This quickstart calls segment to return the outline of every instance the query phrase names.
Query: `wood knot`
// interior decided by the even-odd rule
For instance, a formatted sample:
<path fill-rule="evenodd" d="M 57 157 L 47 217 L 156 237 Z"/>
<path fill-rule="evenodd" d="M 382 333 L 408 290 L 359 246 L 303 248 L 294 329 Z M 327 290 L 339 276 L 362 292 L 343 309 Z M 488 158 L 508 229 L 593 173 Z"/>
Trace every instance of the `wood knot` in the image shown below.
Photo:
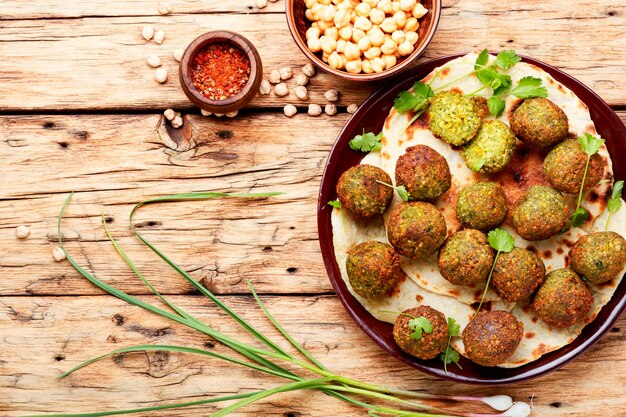
<path fill-rule="evenodd" d="M 191 118 L 187 115 L 183 115 L 183 125 L 179 128 L 174 128 L 166 118 L 162 116 L 158 127 L 158 134 L 162 144 L 168 148 L 178 152 L 183 152 L 188 151 L 196 147 L 196 143 L 193 139 L 191 122 Z"/>

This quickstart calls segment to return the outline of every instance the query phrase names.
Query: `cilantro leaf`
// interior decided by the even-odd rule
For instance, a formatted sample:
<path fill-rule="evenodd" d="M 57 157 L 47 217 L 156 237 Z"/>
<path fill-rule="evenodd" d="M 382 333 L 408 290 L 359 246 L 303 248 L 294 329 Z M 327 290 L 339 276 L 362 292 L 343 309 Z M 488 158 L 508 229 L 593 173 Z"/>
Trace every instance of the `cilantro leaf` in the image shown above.
<path fill-rule="evenodd" d="M 377 135 L 371 132 L 364 133 L 361 135 L 356 135 L 349 143 L 350 148 L 354 150 L 364 152 L 368 152 L 380 150 L 381 146 L 380 142 L 382 138 L 382 132 Z"/>
<path fill-rule="evenodd" d="M 621 198 L 624 184 L 623 179 L 614 183 L 613 189 L 611 197 L 607 203 L 608 208 L 610 213 L 615 213 L 621 208 L 622 202 Z"/>
<path fill-rule="evenodd" d="M 502 50 L 497 56 L 495 61 L 495 65 L 504 70 L 508 70 L 522 59 L 518 56 L 514 50 Z"/>
<path fill-rule="evenodd" d="M 327 204 L 333 207 L 337 208 L 341 208 L 342 206 L 341 201 L 340 203 L 339 199 L 335 199 L 337 200 L 328 201 L 328 203 Z"/>
<path fill-rule="evenodd" d="M 413 87 L 414 93 L 415 94 L 420 97 L 429 98 L 434 96 L 434 93 L 430 85 L 429 85 L 419 81 L 414 83 Z"/>
<path fill-rule="evenodd" d="M 474 70 L 478 70 L 479 68 L 484 67 L 487 65 L 489 58 L 489 53 L 487 49 L 483 49 L 480 53 L 475 61 Z"/>
<path fill-rule="evenodd" d="M 481 158 L 474 161 L 470 164 L 470 167 L 473 171 L 478 172 L 480 171 L 487 161 L 487 159 L 485 158 Z"/>
<path fill-rule="evenodd" d="M 583 136 L 578 136 L 578 141 L 587 156 L 591 156 L 597 153 L 598 151 L 604 143 L 604 140 L 596 137 L 586 132 Z"/>
<path fill-rule="evenodd" d="M 415 340 L 421 339 L 423 331 L 428 334 L 433 332 L 433 327 L 430 321 L 426 317 L 422 316 L 420 317 L 416 317 L 412 319 L 408 322 L 409 327 L 414 333 L 410 337 Z"/>
<path fill-rule="evenodd" d="M 503 229 L 498 228 L 489 232 L 488 236 L 488 240 L 491 247 L 500 252 L 509 252 L 513 250 L 514 246 L 514 240 L 513 236 Z"/>
<path fill-rule="evenodd" d="M 460 359 L 459 353 L 455 350 L 449 345 L 448 345 L 444 351 L 440 355 L 440 360 L 441 360 L 447 365 L 448 365 L 454 362 L 460 368 L 461 368 L 459 364 L 458 363 Z"/>
<path fill-rule="evenodd" d="M 509 75 L 498 72 L 495 68 L 491 67 L 487 67 L 476 70 L 477 77 L 482 84 L 486 86 L 490 87 L 496 91 L 501 91 L 507 88 L 511 85 L 512 81 Z"/>
<path fill-rule="evenodd" d="M 406 202 L 407 201 L 409 200 L 409 194 L 405 187 L 406 186 L 397 186 L 395 188 L 402 200 Z"/>
<path fill-rule="evenodd" d="M 493 116 L 497 118 L 501 115 L 505 108 L 505 101 L 498 97 L 494 95 L 487 100 L 488 107 L 490 112 Z"/>
<path fill-rule="evenodd" d="M 453 317 L 448 317 L 448 332 L 450 337 L 454 337 L 459 335 L 460 331 L 460 326 Z"/>
<path fill-rule="evenodd" d="M 542 85 L 542 79 L 528 76 L 523 78 L 519 81 L 517 86 L 511 91 L 511 94 L 519 98 L 526 99 L 526 98 L 543 97 L 543 98 L 547 97 L 548 93 L 547 89 Z"/>
<path fill-rule="evenodd" d="M 564 231 L 568 230 L 572 227 L 577 227 L 583 224 L 588 220 L 589 216 L 589 212 L 583 207 L 578 207 L 575 211 L 570 217 L 570 219 L 564 230 Z"/>
<path fill-rule="evenodd" d="M 394 100 L 394 107 L 400 112 L 405 112 L 410 110 L 417 111 L 424 107 L 428 103 L 428 99 L 434 96 L 434 93 L 430 85 L 417 81 L 419 82 L 414 83 L 412 92 L 409 90 L 400 92 Z"/>

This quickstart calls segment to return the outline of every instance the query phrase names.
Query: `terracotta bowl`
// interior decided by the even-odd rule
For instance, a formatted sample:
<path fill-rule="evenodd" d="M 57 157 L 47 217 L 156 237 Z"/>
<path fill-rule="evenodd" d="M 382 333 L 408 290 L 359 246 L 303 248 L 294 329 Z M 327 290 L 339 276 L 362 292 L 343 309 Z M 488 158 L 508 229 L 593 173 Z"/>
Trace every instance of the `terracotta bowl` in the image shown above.
<path fill-rule="evenodd" d="M 189 44 L 181 58 L 179 72 L 179 80 L 182 88 L 187 97 L 198 107 L 209 112 L 222 114 L 236 111 L 248 104 L 257 93 L 262 80 L 263 72 L 261 59 L 257 50 L 249 40 L 241 35 L 230 31 L 212 31 L 199 36 Z M 211 100 L 206 97 L 193 85 L 191 75 L 191 65 L 198 52 L 210 43 L 227 43 L 241 50 L 250 61 L 251 69 L 249 80 L 240 92 L 224 100 Z"/>
<path fill-rule="evenodd" d="M 350 149 L 348 141 L 364 130 L 377 132 L 381 130 L 398 92 L 409 89 L 413 83 L 450 60 L 466 54 L 460 54 L 441 58 L 421 64 L 410 73 L 398 78 L 392 85 L 385 86 L 368 98 L 348 122 L 340 134 L 328 157 L 322 179 L 318 202 L 318 230 L 321 250 L 328 275 L 338 297 L 348 312 L 365 333 L 392 356 L 423 372 L 457 382 L 489 385 L 519 382 L 540 376 L 558 369 L 590 348 L 612 327 L 626 307 L 626 279 L 621 282 L 610 301 L 603 307 L 595 319 L 583 329 L 582 333 L 570 344 L 544 355 L 537 360 L 521 367 L 511 369 L 482 367 L 462 357 L 460 364 L 463 369 L 448 365 L 448 374 L 444 372 L 442 361 L 436 360 L 422 361 L 403 353 L 394 342 L 391 324 L 377 320 L 350 294 L 341 276 L 334 254 L 331 219 L 332 207 L 326 203 L 337 198 L 335 187 L 339 178 L 344 171 L 360 162 L 364 154 Z M 626 180 L 626 164 L 622 156 L 626 153 L 626 127 L 612 109 L 594 92 L 574 78 L 555 68 L 535 59 L 523 57 L 523 61 L 538 66 L 574 92 L 589 108 L 590 113 L 599 134 L 604 138 L 614 166 L 615 180 Z"/>
<path fill-rule="evenodd" d="M 415 49 L 412 54 L 399 60 L 395 66 L 380 73 L 364 74 L 353 74 L 343 70 L 334 69 L 322 60 L 322 53 L 312 53 L 307 46 L 306 32 L 312 23 L 306 19 L 305 14 L 306 8 L 304 0 L 286 0 L 286 13 L 288 25 L 293 38 L 300 49 L 314 65 L 322 70 L 347 80 L 365 82 L 390 78 L 408 69 L 423 53 L 435 34 L 441 14 L 441 0 L 426 0 L 420 1 L 429 12 L 419 20 L 420 24 L 417 32 L 419 36 L 418 42 L 414 45 Z"/>

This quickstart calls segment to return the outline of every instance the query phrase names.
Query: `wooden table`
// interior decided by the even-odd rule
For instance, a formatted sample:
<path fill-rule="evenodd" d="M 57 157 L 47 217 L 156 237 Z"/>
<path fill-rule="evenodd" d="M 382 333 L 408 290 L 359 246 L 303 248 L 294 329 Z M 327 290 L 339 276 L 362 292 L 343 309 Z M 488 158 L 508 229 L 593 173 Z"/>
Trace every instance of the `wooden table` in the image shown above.
<path fill-rule="evenodd" d="M 223 331 L 241 335 L 238 329 L 135 239 L 127 222 L 130 207 L 138 201 L 163 194 L 207 190 L 256 192 L 281 191 L 286 195 L 259 202 L 210 201 L 149 207 L 139 213 L 135 223 L 154 243 L 255 325 L 275 335 L 253 304 L 244 280 L 251 279 L 270 309 L 286 328 L 331 369 L 352 376 L 390 385 L 448 393 L 509 394 L 535 404 L 537 416 L 625 416 L 626 321 L 624 317 L 593 349 L 562 369 L 538 380 L 497 389 L 463 386 L 428 377 L 388 356 L 352 322 L 334 295 L 323 266 L 317 241 L 316 216 L 317 191 L 326 156 L 347 117 L 345 105 L 362 102 L 378 85 L 354 85 L 320 74 L 311 81 L 309 101 L 324 104 L 323 92 L 332 87 L 341 91 L 340 115 L 283 117 L 282 107 L 286 102 L 301 104 L 295 97 L 259 96 L 235 119 L 204 118 L 186 99 L 177 82 L 177 65 L 171 54 L 208 29 L 238 30 L 254 42 L 263 58 L 265 72 L 287 65 L 297 69 L 306 63 L 287 31 L 282 0 L 258 11 L 251 0 L 172 1 L 174 14 L 159 16 L 156 0 L 59 2 L 3 0 L 0 6 L 0 355 L 0 416 L 14 416 L 50 412 L 89 412 L 193 400 L 209 393 L 233 393 L 277 385 L 276 379 L 219 362 L 181 354 L 131 354 L 91 366 L 60 382 L 55 376 L 86 359 L 122 347 L 146 342 L 212 347 L 210 341 L 98 291 L 66 262 L 55 263 L 51 252 L 57 244 L 56 219 L 68 191 L 76 191 L 63 228 L 68 249 L 82 265 L 106 281 L 145 300 L 155 300 L 110 246 L 100 223 L 101 212 L 107 216 L 109 227 L 143 272 L 163 293 Z M 621 0 L 547 1 L 446 0 L 437 34 L 421 61 L 461 51 L 512 48 L 561 68 L 590 86 L 626 118 L 626 4 Z M 318 393 L 305 392 L 278 396 L 244 410 L 239 416 L 342 416 L 365 415 Z M 156 84 L 145 57 L 158 53 L 171 76 L 166 85 Z M 161 112 L 170 106 L 185 113 L 185 129 L 174 132 L 165 128 Z M 144 42 L 139 32 L 146 23 L 166 31 L 164 45 Z M 156 413 L 162 416 L 205 416 L 213 407 Z M 15 238 L 15 228 L 23 223 L 32 228 L 26 241 Z"/>

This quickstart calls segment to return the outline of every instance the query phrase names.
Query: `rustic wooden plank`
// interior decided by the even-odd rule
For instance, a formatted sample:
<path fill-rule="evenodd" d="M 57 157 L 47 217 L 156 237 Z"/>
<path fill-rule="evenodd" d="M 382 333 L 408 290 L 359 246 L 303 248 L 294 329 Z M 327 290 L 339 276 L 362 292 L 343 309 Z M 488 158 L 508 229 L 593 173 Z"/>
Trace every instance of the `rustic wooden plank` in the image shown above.
<path fill-rule="evenodd" d="M 0 20 L 67 18 L 127 16 L 159 16 L 158 9 L 161 1 L 147 0 L 117 1 L 95 0 L 87 2 L 69 1 L 51 3 L 45 0 L 36 0 L 27 2 L 10 0 L 0 2 Z M 236 13 L 246 14 L 269 13 L 279 13 L 284 11 L 284 2 L 269 2 L 266 8 L 260 9 L 256 7 L 254 0 L 223 1 L 224 0 L 193 0 L 173 1 L 164 1 L 172 6 L 173 10 L 170 16 L 183 14 Z"/>
<path fill-rule="evenodd" d="M 99 293 L 66 263 L 55 263 L 50 254 L 57 242 L 56 221 L 62 203 L 70 190 L 78 191 L 68 210 L 64 228 L 69 250 L 98 274 L 130 292 L 145 292 L 144 288 L 126 267 L 108 242 L 100 221 L 103 211 L 110 219 L 111 230 L 147 275 L 167 294 L 191 290 L 132 236 L 128 226 L 128 216 L 133 203 L 159 195 L 195 191 L 279 191 L 287 193 L 267 201 L 224 201 L 179 203 L 142 209 L 135 219 L 145 234 L 195 276 L 217 292 L 241 292 L 247 289 L 244 278 L 256 279 L 260 291 L 290 293 L 328 292 L 332 289 L 325 275 L 317 241 L 316 208 L 319 183 L 325 159 L 347 117 L 345 113 L 334 117 L 299 115 L 291 119 L 273 114 L 253 114 L 237 119 L 220 119 L 191 116 L 187 119 L 193 138 L 180 144 L 183 151 L 178 151 L 163 127 L 156 129 L 163 119 L 157 115 L 42 116 L 8 116 L 0 118 L 0 182 L 3 186 L 0 208 L 0 272 L 13 275 L 11 280 L 0 280 L 0 294 L 91 294 Z M 15 239 L 15 226 L 28 223 L 32 230 L 29 240 Z"/>
<path fill-rule="evenodd" d="M 3 348 L 0 354 L 0 412 L 8 417 L 47 412 L 84 412 L 195 400 L 204 395 L 234 393 L 274 386 L 281 382 L 274 378 L 208 359 L 187 355 L 158 353 L 125 355 L 84 369 L 65 380 L 54 380 L 56 376 L 86 359 L 122 347 L 145 343 L 178 344 L 210 349 L 223 354 L 228 351 L 219 345 L 213 347 L 209 340 L 110 297 L 0 297 L 0 328 L 11 332 L 3 332 Z M 624 350 L 626 319 L 622 319 L 595 347 L 572 363 L 546 377 L 514 386 L 489 388 L 450 383 L 424 375 L 387 355 L 362 333 L 347 315 L 335 296 L 289 297 L 264 297 L 268 306 L 291 334 L 319 359 L 340 374 L 382 384 L 442 393 L 487 395 L 506 393 L 525 401 L 533 401 L 536 416 L 584 417 L 621 414 L 626 406 L 626 387 L 622 381 L 625 356 Z M 276 416 L 345 416 L 366 415 L 354 408 L 317 394 L 307 392 L 290 394 L 266 400 L 237 414 L 243 416 L 267 415 Z M 200 297 L 171 297 L 178 304 L 225 333 L 242 337 L 241 331 Z M 275 333 L 254 306 L 251 297 L 225 297 L 234 310 L 274 337 Z M 178 411 L 170 411 L 149 415 L 178 416 L 205 416 L 214 408 L 207 407 Z"/>
<path fill-rule="evenodd" d="M 0 108 L 14 110 L 143 109 L 186 108 L 191 106 L 176 81 L 177 64 L 172 57 L 172 50 L 185 46 L 196 36 L 208 30 L 220 28 L 234 28 L 250 38 L 258 48 L 264 61 L 265 73 L 289 63 L 294 68 L 307 63 L 289 35 L 283 13 L 248 15 L 226 13 L 222 14 L 179 14 L 172 16 L 148 16 L 4 21 L 0 29 L 0 55 L 4 57 L 0 73 Z M 626 4 L 618 0 L 585 0 L 573 8 L 558 1 L 544 0 L 528 3 L 510 12 L 510 4 L 492 0 L 480 2 L 447 0 L 438 32 L 421 62 L 444 55 L 486 47 L 493 50 L 512 48 L 561 68 L 588 85 L 612 105 L 626 105 L 626 69 L 623 65 L 623 54 L 626 44 L 623 28 L 626 23 Z M 338 88 L 343 94 L 341 105 L 363 101 L 378 85 L 363 85 L 344 82 L 323 74 L 314 79 L 311 86 L 311 101 L 324 104 L 323 92 L 329 88 Z M 160 55 L 170 73 L 170 81 L 165 85 L 157 85 L 153 79 L 154 71 L 145 64 L 145 57 L 152 53 Z M 141 27 L 148 23 L 166 30 L 166 42 L 161 46 L 145 43 L 140 36 Z M 296 97 L 280 98 L 273 95 L 256 98 L 250 105 L 254 107 L 281 107 L 287 102 L 297 101 Z M 547 36 L 560 41 L 545 42 Z M 536 28 L 550 28 L 548 32 Z"/>

